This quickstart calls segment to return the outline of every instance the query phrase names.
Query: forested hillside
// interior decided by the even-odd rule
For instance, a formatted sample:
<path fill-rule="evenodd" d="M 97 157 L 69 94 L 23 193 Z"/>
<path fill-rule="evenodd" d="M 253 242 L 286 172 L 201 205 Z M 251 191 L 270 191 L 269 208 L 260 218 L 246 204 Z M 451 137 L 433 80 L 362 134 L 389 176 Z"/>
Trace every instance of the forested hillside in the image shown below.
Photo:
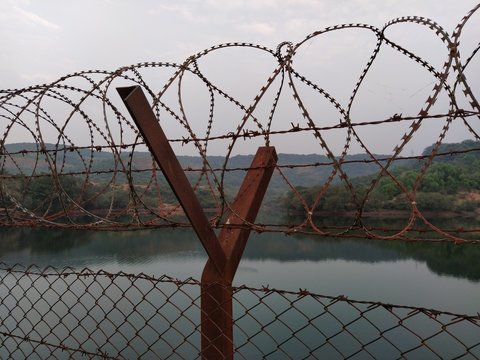
<path fill-rule="evenodd" d="M 480 142 L 468 140 L 461 143 L 441 145 L 435 158 L 424 174 L 420 177 L 422 165 L 429 159 L 415 160 L 410 160 L 392 168 L 391 173 L 398 183 L 388 176 L 384 175 L 377 182 L 377 175 L 360 176 L 351 178 L 352 191 L 344 184 L 332 184 L 321 198 L 316 209 L 318 211 L 330 211 L 341 212 L 357 210 L 367 197 L 364 207 L 365 211 L 390 210 L 406 210 L 411 208 L 410 201 L 404 193 L 412 193 L 416 190 L 415 203 L 420 210 L 431 211 L 447 211 L 474 212 L 480 210 Z M 295 192 L 291 191 L 282 200 L 283 206 L 292 213 L 305 211 Z M 298 191 L 307 204 L 312 204 L 322 191 L 322 185 L 310 187 L 298 187 Z M 423 154 L 428 156 L 432 150 L 431 146 L 424 150 Z M 371 187 L 374 181 L 376 186 Z"/>
<path fill-rule="evenodd" d="M 125 208 L 132 199 L 127 187 L 132 186 L 142 194 L 143 201 L 149 206 L 155 206 L 160 195 L 163 203 L 175 203 L 176 199 L 161 173 L 157 172 L 158 187 L 152 186 L 152 160 L 148 152 L 135 152 L 130 159 L 128 153 L 123 153 L 116 157 L 110 152 L 96 150 L 93 154 L 87 149 L 53 153 L 54 145 L 46 144 L 43 152 L 37 152 L 36 144 L 22 143 L 5 145 L 2 158 L 2 179 L 4 186 L 28 208 L 49 211 L 60 210 L 62 201 L 72 201 L 78 193 L 82 195 L 81 203 L 88 209 Z M 461 143 L 441 145 L 433 161 L 423 176 L 419 178 L 420 170 L 427 159 L 401 160 L 393 164 L 389 169 L 397 183 L 385 175 L 377 179 L 380 170 L 378 165 L 368 161 L 368 156 L 364 154 L 350 155 L 345 158 L 341 168 L 347 175 L 352 188 L 348 188 L 338 175 L 321 197 L 314 211 L 343 212 L 357 210 L 365 198 L 364 210 L 405 210 L 411 207 L 404 191 L 412 192 L 415 187 L 417 207 L 422 210 L 445 211 L 474 211 L 480 208 L 480 142 L 468 140 Z M 298 193 L 308 205 L 312 205 L 323 190 L 323 185 L 333 169 L 331 162 L 326 156 L 318 155 L 279 154 L 278 164 L 286 178 L 294 185 L 297 193 L 293 192 L 281 176 L 276 172 L 271 180 L 266 200 L 267 206 L 287 210 L 290 214 L 305 211 Z M 226 171 L 222 188 L 229 199 L 233 197 L 245 174 L 245 170 L 251 163 L 254 155 L 237 155 L 228 160 L 227 168 L 235 171 Z M 196 183 L 202 167 L 202 158 L 193 156 L 179 156 L 180 161 L 192 183 Z M 211 208 L 218 205 L 209 192 L 216 187 L 211 179 L 209 185 L 203 177 L 195 191 L 204 207 Z M 218 178 L 225 161 L 225 157 L 213 156 L 208 159 Z M 50 172 L 53 167 L 59 175 L 58 184 L 54 182 Z M 59 195 L 51 190 L 61 186 L 64 195 Z M 428 157 L 433 148 L 428 146 L 422 153 Z M 8 196 L 1 196 L 5 206 L 10 201 Z M 378 156 L 383 159 L 388 158 L 387 154 Z M 372 181 L 377 181 L 372 188 Z M 129 181 L 127 174 L 132 176 Z"/>

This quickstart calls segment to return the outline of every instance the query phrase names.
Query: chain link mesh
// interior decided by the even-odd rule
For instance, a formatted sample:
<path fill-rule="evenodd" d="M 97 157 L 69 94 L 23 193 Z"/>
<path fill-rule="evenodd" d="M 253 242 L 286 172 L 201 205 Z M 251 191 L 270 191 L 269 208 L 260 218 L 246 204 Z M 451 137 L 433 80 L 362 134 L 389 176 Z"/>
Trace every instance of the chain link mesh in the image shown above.
<path fill-rule="evenodd" d="M 156 277 L 143 274 L 111 273 L 103 271 L 45 268 L 0 264 L 0 270 L 1 358 L 52 358 L 56 359 L 75 358 L 130 359 L 134 358 L 191 359 L 200 357 L 200 303 L 201 283 L 193 279 L 180 280 L 166 276 Z M 265 287 L 259 288 L 233 286 L 234 340 L 235 357 L 243 359 L 265 358 L 305 359 L 309 358 L 328 359 L 480 359 L 480 315 L 465 315 L 428 309 L 349 299 L 344 296 L 333 297 L 312 293 L 306 290 L 287 291 Z"/>

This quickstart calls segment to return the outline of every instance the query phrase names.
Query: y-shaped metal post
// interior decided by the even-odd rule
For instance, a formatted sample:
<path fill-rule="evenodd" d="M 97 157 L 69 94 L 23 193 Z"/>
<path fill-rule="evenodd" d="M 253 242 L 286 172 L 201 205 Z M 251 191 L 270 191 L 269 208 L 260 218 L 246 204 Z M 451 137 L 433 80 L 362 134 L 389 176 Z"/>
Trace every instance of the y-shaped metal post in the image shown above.
<path fill-rule="evenodd" d="M 116 88 L 140 131 L 146 143 L 179 201 L 208 255 L 208 260 L 202 275 L 201 312 L 201 342 L 203 359 L 233 359 L 233 338 L 232 293 L 231 284 L 240 261 L 250 233 L 249 223 L 254 223 L 277 161 L 277 156 L 274 147 L 260 147 L 230 209 L 227 222 L 217 239 L 213 229 L 198 201 L 193 190 L 151 108 L 140 86 Z"/>

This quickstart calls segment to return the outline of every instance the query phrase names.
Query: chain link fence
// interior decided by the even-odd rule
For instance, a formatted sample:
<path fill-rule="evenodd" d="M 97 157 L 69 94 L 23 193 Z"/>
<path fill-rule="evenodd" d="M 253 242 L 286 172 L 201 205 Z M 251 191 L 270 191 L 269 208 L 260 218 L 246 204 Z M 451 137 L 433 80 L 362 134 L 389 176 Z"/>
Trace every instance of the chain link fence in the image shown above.
<path fill-rule="evenodd" d="M 143 274 L 111 273 L 103 271 L 45 268 L 0 264 L 0 340 L 0 357 L 18 359 L 52 358 L 57 359 L 75 358 L 110 359 L 194 359 L 200 357 L 201 283 L 193 279 L 179 280 L 167 276 L 155 277 Z M 233 287 L 234 344 L 235 358 L 242 359 L 266 358 L 273 359 L 480 359 L 480 314 L 465 315 L 428 309 L 349 299 L 344 296 L 331 297 L 312 293 L 302 289 L 295 292 L 276 289 L 242 287 Z"/>

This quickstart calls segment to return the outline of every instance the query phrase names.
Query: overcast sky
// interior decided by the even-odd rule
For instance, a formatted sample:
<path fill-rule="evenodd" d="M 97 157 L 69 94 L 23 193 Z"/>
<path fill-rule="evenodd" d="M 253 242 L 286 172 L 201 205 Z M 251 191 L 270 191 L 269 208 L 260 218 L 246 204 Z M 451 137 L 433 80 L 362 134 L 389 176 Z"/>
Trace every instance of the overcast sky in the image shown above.
<path fill-rule="evenodd" d="M 2 45 L 0 56 L 0 65 L 2 88 L 17 87 L 53 80 L 67 73 L 93 68 L 108 69 L 143 61 L 181 61 L 189 55 L 214 44 L 233 41 L 243 41 L 259 43 L 274 48 L 279 42 L 287 40 L 297 42 L 314 30 L 341 23 L 363 22 L 380 27 L 389 20 L 406 15 L 417 15 L 433 19 L 450 32 L 463 16 L 477 4 L 478 0 L 439 1 L 435 0 L 263 0 L 201 0 L 179 1 L 144 0 L 44 0 L 40 1 L 18 0 L 0 0 L 0 33 Z"/>
<path fill-rule="evenodd" d="M 186 57 L 212 45 L 225 42 L 240 41 L 258 43 L 274 49 L 281 41 L 289 40 L 296 43 L 312 32 L 335 24 L 360 22 L 382 27 L 388 20 L 407 15 L 415 15 L 431 18 L 441 25 L 451 34 L 455 26 L 467 12 L 477 4 L 478 0 L 439 1 L 435 0 L 282 0 L 200 0 L 178 1 L 144 0 L 44 0 L 40 1 L 18 0 L 0 0 L 0 36 L 2 47 L 0 54 L 0 70 L 1 88 L 19 88 L 39 83 L 50 82 L 65 74 L 88 69 L 102 69 L 113 70 L 121 66 L 146 61 L 163 61 L 182 62 Z M 418 35 L 424 43 L 415 43 L 419 32 L 411 31 L 414 25 L 409 25 L 401 32 L 420 51 L 430 48 L 429 42 L 440 43 L 434 36 Z M 475 25 L 466 30 L 465 41 L 471 49 L 480 39 L 479 14 L 476 14 Z M 306 69 L 323 60 L 312 50 L 310 56 L 305 49 L 305 56 L 301 59 Z M 435 65 L 440 65 L 445 59 L 444 47 L 437 51 L 432 47 L 431 53 L 427 54 Z M 411 86 L 408 93 L 411 97 L 433 82 L 426 78 Z M 357 47 L 372 48 L 372 43 L 366 38 L 353 39 Z M 409 112 L 400 106 L 378 114 L 377 117 L 401 111 Z M 384 152 L 392 151 L 389 141 L 377 150 Z M 348 71 L 343 71 L 332 83 L 349 75 Z M 478 65 L 472 74 L 480 79 L 480 70 Z M 375 95 L 379 88 L 371 87 L 368 91 Z M 324 56 L 332 65 L 337 61 Z M 360 105 L 358 113 L 366 116 Z M 358 75 L 358 70 L 351 80 L 355 82 Z M 429 139 L 417 146 L 428 145 Z M 323 79 L 328 83 L 328 74 Z M 377 84 L 386 87 L 389 83 Z M 396 99 L 390 99 L 390 104 Z"/>

